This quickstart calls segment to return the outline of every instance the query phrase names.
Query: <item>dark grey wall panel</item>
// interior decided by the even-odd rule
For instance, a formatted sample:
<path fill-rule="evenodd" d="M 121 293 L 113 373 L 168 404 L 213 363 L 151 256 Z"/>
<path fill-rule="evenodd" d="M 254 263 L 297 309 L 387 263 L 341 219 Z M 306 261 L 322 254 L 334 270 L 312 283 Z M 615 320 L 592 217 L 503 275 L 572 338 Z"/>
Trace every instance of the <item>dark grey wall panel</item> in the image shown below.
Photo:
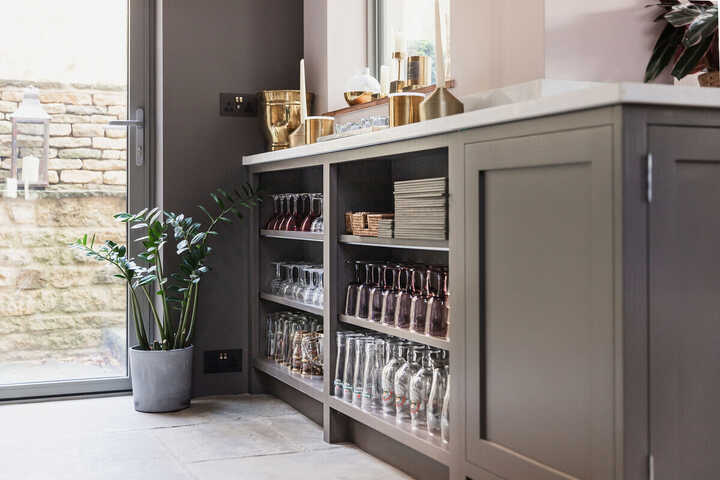
<path fill-rule="evenodd" d="M 219 117 L 217 95 L 221 92 L 255 92 L 263 89 L 298 88 L 299 64 L 303 49 L 302 0 L 214 0 L 207 2 L 192 0 L 165 0 L 162 4 L 163 34 L 164 139 L 163 144 L 164 155 L 161 176 L 164 209 L 183 211 L 194 216 L 202 215 L 195 205 L 209 202 L 208 192 L 218 187 L 230 187 L 247 180 L 241 163 L 241 155 L 263 151 L 263 140 L 257 118 Z M 247 392 L 249 358 L 244 361 L 245 371 L 237 374 L 203 375 L 202 350 L 240 347 L 248 352 L 247 224 L 221 227 L 223 235 L 216 244 L 215 255 L 211 263 L 215 270 L 203 281 L 195 340 L 196 350 L 193 385 L 194 395 Z M 174 256 L 168 257 L 168 268 L 175 267 Z"/>

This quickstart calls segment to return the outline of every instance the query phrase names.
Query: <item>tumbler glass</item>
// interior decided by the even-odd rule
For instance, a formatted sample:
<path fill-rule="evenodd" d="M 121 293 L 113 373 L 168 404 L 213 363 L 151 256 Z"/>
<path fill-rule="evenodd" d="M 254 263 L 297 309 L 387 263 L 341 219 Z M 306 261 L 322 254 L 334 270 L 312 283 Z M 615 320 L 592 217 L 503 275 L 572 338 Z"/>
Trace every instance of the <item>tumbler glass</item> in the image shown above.
<path fill-rule="evenodd" d="M 450 375 L 448 375 L 447 384 L 443 404 L 441 418 L 441 437 L 444 443 L 449 443 L 450 437 L 450 427 L 449 423 L 450 419 L 450 391 L 451 393 L 450 384 L 451 380 Z"/>
<path fill-rule="evenodd" d="M 387 355 L 386 353 L 388 340 L 381 338 L 375 338 L 375 365 L 374 378 L 375 384 L 373 388 L 372 403 L 372 408 L 378 408 L 381 406 L 382 398 L 382 373 L 387 361 Z"/>
<path fill-rule="evenodd" d="M 343 398 L 343 384 L 345 360 L 346 348 L 346 340 L 348 332 L 338 331 L 336 334 L 337 351 L 335 371 L 334 388 L 334 396 L 338 398 Z"/>
<path fill-rule="evenodd" d="M 410 356 L 409 360 L 401 365 L 398 369 L 395 375 L 395 395 L 396 417 L 396 422 L 404 422 L 410 420 L 410 384 L 413 377 L 420 369 L 422 360 L 425 350 L 425 346 L 412 346 L 410 352 Z"/>
<path fill-rule="evenodd" d="M 365 356 L 365 345 L 373 339 L 364 336 L 356 338 L 355 343 L 355 357 L 353 379 L 353 394 L 352 401 L 353 405 L 360 407 L 362 402 L 363 392 L 363 377 L 365 366 L 366 357 Z"/>
<path fill-rule="evenodd" d="M 433 373 L 430 361 L 431 355 L 440 353 L 437 351 L 429 350 L 425 350 L 420 368 L 411 380 L 410 389 L 410 409 L 411 425 L 414 430 L 420 428 L 425 429 L 427 425 L 426 423 L 427 405 L 432 384 Z"/>
<path fill-rule="evenodd" d="M 304 331 L 299 329 L 295 331 L 292 342 L 291 367 L 292 373 L 296 373 L 300 374 L 302 371 L 303 354 L 302 347 L 302 341 L 303 335 L 308 333 Z"/>
<path fill-rule="evenodd" d="M 376 352 L 377 346 L 375 338 L 370 338 L 365 342 L 364 365 L 362 376 L 361 398 L 360 405 L 363 410 L 372 411 L 374 406 L 374 398 L 376 398 L 376 377 L 377 373 Z"/>
<path fill-rule="evenodd" d="M 433 371 L 432 384 L 428 398 L 427 409 L 427 427 L 428 433 L 434 436 L 441 434 L 441 418 L 444 398 L 447 386 L 447 376 L 446 363 L 443 357 L 445 352 L 431 356 L 431 363 Z"/>
<path fill-rule="evenodd" d="M 351 403 L 353 399 L 354 383 L 354 368 L 355 362 L 357 341 L 363 334 L 352 334 L 347 336 L 346 343 L 346 350 L 344 370 L 343 381 L 343 400 Z"/>
<path fill-rule="evenodd" d="M 382 410 L 385 415 L 396 415 L 395 400 L 395 376 L 398 369 L 405 361 L 405 357 L 407 354 L 408 344 L 395 341 L 389 341 L 386 346 L 389 352 L 390 357 L 382 371 Z"/>

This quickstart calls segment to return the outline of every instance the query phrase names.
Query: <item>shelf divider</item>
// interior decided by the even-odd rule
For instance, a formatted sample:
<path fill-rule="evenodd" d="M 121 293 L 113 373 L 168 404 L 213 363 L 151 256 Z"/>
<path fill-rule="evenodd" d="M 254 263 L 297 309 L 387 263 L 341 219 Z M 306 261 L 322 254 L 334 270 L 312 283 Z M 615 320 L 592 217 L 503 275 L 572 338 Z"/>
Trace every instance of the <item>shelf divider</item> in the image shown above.
<path fill-rule="evenodd" d="M 260 298 L 263 300 L 286 306 L 320 316 L 323 316 L 324 312 L 324 308 L 320 307 L 309 305 L 284 297 L 266 293 L 260 293 Z"/>
<path fill-rule="evenodd" d="M 406 329 L 402 329 L 391 326 L 384 325 L 380 323 L 370 321 L 353 316 L 339 315 L 339 319 L 341 322 L 376 331 L 377 332 L 390 335 L 433 347 L 449 351 L 451 350 L 451 344 L 449 340 L 441 338 L 433 337 L 422 334 L 416 333 Z"/>
<path fill-rule="evenodd" d="M 268 230 L 260 229 L 260 237 L 273 238 L 307 241 L 318 242 L 323 242 L 324 238 L 324 234 L 314 232 L 296 231 Z"/>
<path fill-rule="evenodd" d="M 369 412 L 361 409 L 351 404 L 329 395 L 326 400 L 331 408 L 419 452 L 445 465 L 449 465 L 450 455 L 447 445 L 438 437 L 431 436 L 424 430 L 418 429 L 414 431 L 408 422 L 397 424 L 394 416 L 386 416 L 379 412 Z"/>
<path fill-rule="evenodd" d="M 320 402 L 325 402 L 325 396 L 323 390 L 323 377 L 306 377 L 290 372 L 287 367 L 282 366 L 270 359 L 258 358 L 254 362 L 254 367 L 259 370 Z"/>
<path fill-rule="evenodd" d="M 449 242 L 446 240 L 431 240 L 409 239 L 369 237 L 343 234 L 339 236 L 339 242 L 344 244 L 390 248 L 435 251 L 449 251 Z"/>

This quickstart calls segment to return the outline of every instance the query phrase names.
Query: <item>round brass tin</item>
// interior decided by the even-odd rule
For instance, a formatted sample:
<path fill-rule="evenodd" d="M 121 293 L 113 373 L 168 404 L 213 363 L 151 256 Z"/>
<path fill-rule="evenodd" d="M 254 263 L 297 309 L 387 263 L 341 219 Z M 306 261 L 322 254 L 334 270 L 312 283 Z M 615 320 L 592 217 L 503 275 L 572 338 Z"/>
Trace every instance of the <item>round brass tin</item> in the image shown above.
<path fill-rule="evenodd" d="M 334 117 L 330 116 L 310 116 L 305 119 L 305 144 L 311 144 L 316 143 L 319 137 L 331 135 L 334 133 Z"/>
<path fill-rule="evenodd" d="M 420 121 L 420 116 L 419 107 L 425 96 L 424 94 L 417 92 L 399 92 L 389 94 L 389 121 L 390 127 L 394 127 L 414 123 Z"/>
<path fill-rule="evenodd" d="M 348 92 L 344 92 L 344 97 L 349 106 L 358 105 L 368 103 L 374 100 L 375 93 L 371 91 L 350 91 Z"/>
<path fill-rule="evenodd" d="M 407 56 L 407 75 L 406 88 L 420 88 L 430 85 L 430 57 L 422 55 Z"/>
<path fill-rule="evenodd" d="M 258 93 L 259 109 L 259 115 L 262 129 L 265 136 L 267 147 L 271 151 L 289 148 L 289 134 L 297 129 L 300 124 L 300 90 L 266 90 Z M 314 95 L 308 92 L 306 98 L 309 112 Z"/>

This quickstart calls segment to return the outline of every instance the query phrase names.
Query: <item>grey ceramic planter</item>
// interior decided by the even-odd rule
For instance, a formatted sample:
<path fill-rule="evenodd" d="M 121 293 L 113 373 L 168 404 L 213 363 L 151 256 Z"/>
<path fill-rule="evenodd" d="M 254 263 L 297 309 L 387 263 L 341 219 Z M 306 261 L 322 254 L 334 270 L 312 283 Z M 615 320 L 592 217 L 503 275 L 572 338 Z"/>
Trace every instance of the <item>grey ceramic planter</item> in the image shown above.
<path fill-rule="evenodd" d="M 144 412 L 167 412 L 180 410 L 190 406 L 193 349 L 193 345 L 183 349 L 164 351 L 152 351 L 138 350 L 136 346 L 129 349 L 134 406 L 137 411 Z"/>

